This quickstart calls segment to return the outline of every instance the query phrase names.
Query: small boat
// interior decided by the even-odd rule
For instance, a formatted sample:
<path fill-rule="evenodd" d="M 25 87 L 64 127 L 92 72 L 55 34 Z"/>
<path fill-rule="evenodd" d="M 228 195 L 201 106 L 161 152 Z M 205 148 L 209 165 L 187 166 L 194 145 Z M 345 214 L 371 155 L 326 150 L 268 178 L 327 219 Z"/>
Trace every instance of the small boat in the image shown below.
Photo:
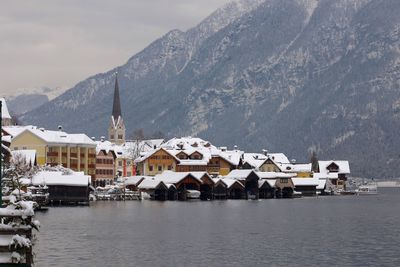
<path fill-rule="evenodd" d="M 357 190 L 356 189 L 357 195 L 374 195 L 378 194 L 377 184 L 366 184 L 364 185 L 359 186 Z"/>
<path fill-rule="evenodd" d="M 197 190 L 186 190 L 186 198 L 189 199 L 199 199 L 200 197 L 201 192 Z"/>
<path fill-rule="evenodd" d="M 302 198 L 303 195 L 302 192 L 294 191 L 293 192 L 293 198 Z"/>

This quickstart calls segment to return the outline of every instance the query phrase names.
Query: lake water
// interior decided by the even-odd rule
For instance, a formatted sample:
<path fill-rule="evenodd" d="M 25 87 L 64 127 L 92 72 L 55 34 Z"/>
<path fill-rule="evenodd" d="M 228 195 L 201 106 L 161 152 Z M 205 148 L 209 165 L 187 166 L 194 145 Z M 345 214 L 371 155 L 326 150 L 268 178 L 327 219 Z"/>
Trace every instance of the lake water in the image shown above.
<path fill-rule="evenodd" d="M 380 189 L 380 194 L 375 196 L 346 196 L 291 199 L 276 199 L 255 201 L 237 200 L 199 202 L 155 202 L 151 201 L 101 202 L 92 203 L 90 207 L 63 207 L 51 208 L 46 212 L 38 212 L 36 218 L 40 220 L 42 226 L 34 250 L 36 254 L 36 266 L 400 266 L 400 188 Z"/>

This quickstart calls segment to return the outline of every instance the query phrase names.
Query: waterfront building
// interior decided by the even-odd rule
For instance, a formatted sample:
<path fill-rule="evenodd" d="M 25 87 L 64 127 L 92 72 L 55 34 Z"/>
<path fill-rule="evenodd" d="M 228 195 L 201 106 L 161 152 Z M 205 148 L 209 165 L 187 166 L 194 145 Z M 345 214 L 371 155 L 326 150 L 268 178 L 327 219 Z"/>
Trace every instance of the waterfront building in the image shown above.
<path fill-rule="evenodd" d="M 213 197 L 216 199 L 244 199 L 246 198 L 246 194 L 245 187 L 241 182 L 235 179 L 225 178 L 214 178 L 214 184 L 215 182 L 213 193 Z"/>
<path fill-rule="evenodd" d="M 350 173 L 350 171 L 349 162 L 344 160 L 331 160 L 327 161 L 318 161 L 318 170 L 319 174 L 316 175 L 321 179 L 329 179 L 329 180 L 336 189 L 340 189 L 344 190 L 346 189 L 346 185 L 347 177 Z"/>
<path fill-rule="evenodd" d="M 259 185 L 258 180 L 259 182 L 260 178 L 254 170 L 246 170 L 240 169 L 242 170 L 233 170 L 227 175 L 222 177 L 226 178 L 238 180 L 244 185 L 246 194 L 246 198 L 250 199 L 253 198 L 258 199 L 259 197 Z"/>
<path fill-rule="evenodd" d="M 314 178 L 308 177 L 309 178 L 301 177 L 299 178 L 291 178 L 292 181 L 294 186 L 294 190 L 302 194 L 302 196 L 316 196 L 317 192 L 317 188 L 320 184 L 318 178 Z"/>
<path fill-rule="evenodd" d="M 85 134 L 69 134 L 62 131 L 60 126 L 59 131 L 54 131 L 46 130 L 43 128 L 37 128 L 33 126 L 27 127 L 15 127 L 15 129 L 11 129 L 12 127 L 6 128 L 6 131 L 13 132 L 10 148 L 12 150 L 36 150 L 36 161 L 38 165 L 49 165 L 53 166 L 60 165 L 64 167 L 69 168 L 75 171 L 82 171 L 87 175 L 95 177 L 96 163 L 96 143 Z"/>
<path fill-rule="evenodd" d="M 92 178 L 88 175 L 86 175 L 82 172 L 76 172 L 66 173 L 59 171 L 42 171 L 32 176 L 32 186 L 47 186 L 49 194 L 49 201 L 53 204 L 68 204 L 72 203 L 76 204 L 81 203 L 89 203 L 89 186 Z"/>

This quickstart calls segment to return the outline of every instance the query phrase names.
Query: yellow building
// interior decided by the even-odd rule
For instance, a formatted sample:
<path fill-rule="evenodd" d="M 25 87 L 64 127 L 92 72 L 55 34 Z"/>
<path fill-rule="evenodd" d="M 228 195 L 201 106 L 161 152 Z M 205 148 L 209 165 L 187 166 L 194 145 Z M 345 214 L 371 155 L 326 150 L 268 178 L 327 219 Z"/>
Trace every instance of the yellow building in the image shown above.
<path fill-rule="evenodd" d="M 237 169 L 240 164 L 243 152 L 239 150 L 229 150 L 225 147 L 218 148 L 209 143 L 209 142 L 199 138 L 193 137 L 172 138 L 162 145 L 160 149 L 153 150 L 141 155 L 141 156 L 134 161 L 137 165 L 138 172 L 142 175 L 155 175 L 167 170 L 178 172 L 206 172 L 210 175 L 216 176 L 221 175 L 227 175 L 232 169 Z"/>
<path fill-rule="evenodd" d="M 53 165 L 51 166 L 61 165 L 64 167 L 69 168 L 75 171 L 81 171 L 88 175 L 95 176 L 96 166 L 96 143 L 84 134 L 68 134 L 62 131 L 49 131 L 42 128 L 38 129 L 35 127 L 20 128 L 12 138 L 10 148 L 12 150 L 36 150 L 37 160 L 37 165 Z"/>
<path fill-rule="evenodd" d="M 143 157 L 138 158 L 135 162 L 136 162 L 138 171 L 142 175 L 151 176 L 155 176 L 156 174 L 160 174 L 165 170 L 176 171 L 176 167 L 179 162 L 178 158 L 177 158 L 166 150 L 161 148 L 149 153 Z"/>

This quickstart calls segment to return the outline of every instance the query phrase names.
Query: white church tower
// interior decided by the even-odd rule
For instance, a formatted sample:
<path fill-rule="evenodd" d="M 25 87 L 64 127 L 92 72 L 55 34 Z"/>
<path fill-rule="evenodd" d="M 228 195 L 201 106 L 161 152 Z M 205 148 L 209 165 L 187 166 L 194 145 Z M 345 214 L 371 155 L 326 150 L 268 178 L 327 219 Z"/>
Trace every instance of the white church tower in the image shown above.
<path fill-rule="evenodd" d="M 109 126 L 108 133 L 109 141 L 118 145 L 125 143 L 126 128 L 125 127 L 122 117 L 120 99 L 119 93 L 118 78 L 116 73 L 115 83 L 114 94 L 113 107 L 112 114 Z"/>

